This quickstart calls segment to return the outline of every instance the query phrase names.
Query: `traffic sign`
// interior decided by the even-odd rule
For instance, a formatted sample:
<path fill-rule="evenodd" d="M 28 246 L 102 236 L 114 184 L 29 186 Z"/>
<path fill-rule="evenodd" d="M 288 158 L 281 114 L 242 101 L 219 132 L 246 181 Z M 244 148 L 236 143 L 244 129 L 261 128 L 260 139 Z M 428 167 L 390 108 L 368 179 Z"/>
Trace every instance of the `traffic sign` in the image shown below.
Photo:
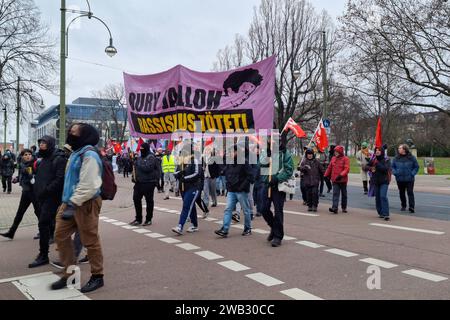
<path fill-rule="evenodd" d="M 326 128 L 330 128 L 331 122 L 330 124 L 330 120 L 326 119 L 324 119 L 323 122 L 323 126 Z"/>

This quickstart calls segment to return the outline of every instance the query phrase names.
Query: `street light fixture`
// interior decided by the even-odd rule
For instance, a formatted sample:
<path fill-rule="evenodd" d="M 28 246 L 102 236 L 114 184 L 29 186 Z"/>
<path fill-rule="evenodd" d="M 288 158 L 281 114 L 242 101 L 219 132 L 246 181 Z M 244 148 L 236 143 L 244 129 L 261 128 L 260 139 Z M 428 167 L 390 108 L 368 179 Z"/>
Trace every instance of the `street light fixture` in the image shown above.
<path fill-rule="evenodd" d="M 60 59 L 60 115 L 59 136 L 59 145 L 61 146 L 65 144 L 65 134 L 66 112 L 66 103 L 65 99 L 66 87 L 65 80 L 66 74 L 66 60 L 68 57 L 68 39 L 69 29 L 72 23 L 76 20 L 85 17 L 97 20 L 105 26 L 109 34 L 109 45 L 105 48 L 105 52 L 110 58 L 117 54 L 117 49 L 114 47 L 112 35 L 110 30 L 106 23 L 92 13 L 89 0 L 86 0 L 88 8 L 88 11 L 83 11 L 68 9 L 66 7 L 66 0 L 61 0 L 61 36 Z M 66 28 L 66 12 L 76 13 L 80 15 L 74 18 L 73 18 Z"/>

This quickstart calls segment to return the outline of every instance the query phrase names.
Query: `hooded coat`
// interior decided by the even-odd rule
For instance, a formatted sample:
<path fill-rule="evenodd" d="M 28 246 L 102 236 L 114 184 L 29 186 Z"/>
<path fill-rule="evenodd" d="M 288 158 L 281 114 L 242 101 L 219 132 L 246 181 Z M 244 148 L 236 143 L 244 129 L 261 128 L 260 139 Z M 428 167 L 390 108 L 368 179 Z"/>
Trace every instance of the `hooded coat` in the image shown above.
<path fill-rule="evenodd" d="M 7 177 L 12 177 L 14 173 L 15 169 L 14 162 L 13 160 L 7 152 L 5 155 L 1 157 L 0 164 L 0 175 L 6 178 Z"/>
<path fill-rule="evenodd" d="M 55 138 L 49 136 L 45 136 L 38 140 L 39 142 L 44 141 L 47 143 L 47 150 L 45 151 L 40 150 L 38 153 L 38 157 L 35 167 L 36 172 L 35 177 L 34 191 L 37 198 L 40 202 L 48 198 L 52 198 L 56 201 L 61 201 L 64 182 L 65 168 L 67 160 L 64 151 L 55 148 L 56 142 Z"/>
<path fill-rule="evenodd" d="M 303 174 L 303 182 L 305 187 L 315 187 L 320 185 L 321 177 L 324 173 L 324 169 L 322 165 L 319 160 L 315 158 L 315 154 L 307 151 L 303 160 L 300 166 L 300 170 Z M 313 159 L 308 159 L 307 154 L 313 154 Z"/>
<path fill-rule="evenodd" d="M 333 183 L 348 183 L 348 175 L 350 168 L 350 163 L 349 158 L 344 155 L 344 148 L 341 146 L 336 146 L 334 151 L 338 153 L 338 156 L 334 156 L 331 160 L 330 164 L 327 170 L 326 169 L 325 177 L 329 177 Z"/>
<path fill-rule="evenodd" d="M 419 170 L 419 165 L 416 158 L 409 151 L 404 155 L 397 155 L 394 159 L 392 163 L 392 171 L 398 182 L 411 182 L 415 180 L 415 176 Z"/>

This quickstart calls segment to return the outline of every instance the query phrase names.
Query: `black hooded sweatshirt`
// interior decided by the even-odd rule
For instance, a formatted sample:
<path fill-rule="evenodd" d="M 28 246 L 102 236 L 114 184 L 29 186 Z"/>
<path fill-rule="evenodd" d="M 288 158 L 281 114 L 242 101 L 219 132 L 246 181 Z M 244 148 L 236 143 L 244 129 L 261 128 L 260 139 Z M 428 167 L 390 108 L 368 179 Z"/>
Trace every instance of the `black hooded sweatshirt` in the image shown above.
<path fill-rule="evenodd" d="M 35 180 L 34 189 L 35 194 L 39 202 L 51 199 L 57 202 L 61 201 L 64 182 L 65 168 L 67 160 L 64 151 L 55 148 L 56 142 L 55 138 L 49 136 L 45 136 L 38 140 L 40 141 L 45 141 L 48 147 L 46 151 L 39 150 L 37 157 Z"/>

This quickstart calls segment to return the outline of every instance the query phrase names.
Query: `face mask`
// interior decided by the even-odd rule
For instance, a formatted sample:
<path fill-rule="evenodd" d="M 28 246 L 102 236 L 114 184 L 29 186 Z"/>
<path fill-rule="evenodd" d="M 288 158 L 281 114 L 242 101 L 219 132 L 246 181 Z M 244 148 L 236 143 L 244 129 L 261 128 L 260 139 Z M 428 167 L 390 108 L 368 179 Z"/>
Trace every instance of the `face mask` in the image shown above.
<path fill-rule="evenodd" d="M 66 143 L 69 144 L 72 148 L 72 150 L 77 150 L 81 148 L 82 146 L 80 139 L 80 137 L 70 134 L 67 136 Z"/>

